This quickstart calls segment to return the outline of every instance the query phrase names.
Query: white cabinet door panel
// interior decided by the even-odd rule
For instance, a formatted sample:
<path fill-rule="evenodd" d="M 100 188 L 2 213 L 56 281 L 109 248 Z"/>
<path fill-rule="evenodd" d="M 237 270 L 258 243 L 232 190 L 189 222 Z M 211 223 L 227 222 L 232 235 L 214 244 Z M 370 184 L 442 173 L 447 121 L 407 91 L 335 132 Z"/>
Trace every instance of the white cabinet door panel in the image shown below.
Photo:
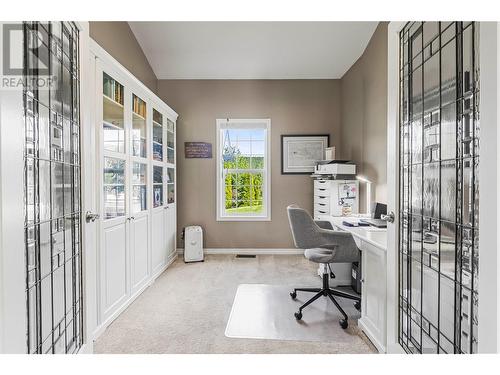
<path fill-rule="evenodd" d="M 131 221 L 132 235 L 131 241 L 132 279 L 132 292 L 138 289 L 146 280 L 148 276 L 148 216 L 144 215 L 136 218 Z"/>
<path fill-rule="evenodd" d="M 166 239 L 165 238 L 167 249 L 167 256 L 169 256 L 176 251 L 176 209 L 175 204 L 170 204 L 168 209 L 164 211 L 166 211 L 166 229 L 165 233 Z"/>
<path fill-rule="evenodd" d="M 152 218 L 152 274 L 155 275 L 161 268 L 165 264 L 166 258 L 166 251 L 165 232 L 166 226 L 164 226 L 165 221 L 164 218 L 165 214 L 163 208 L 153 211 Z"/>
<path fill-rule="evenodd" d="M 126 249 L 126 240 L 127 236 L 126 229 L 126 223 L 115 225 L 104 229 L 103 254 L 104 288 L 105 292 L 104 299 L 104 313 L 105 317 L 109 316 L 113 311 L 115 306 L 123 299 L 127 297 L 127 272 Z"/>
<path fill-rule="evenodd" d="M 385 266 L 386 260 L 385 252 L 379 250 L 365 241 L 361 241 L 362 257 L 362 277 L 363 281 L 362 288 L 362 307 L 360 323 L 361 327 L 368 329 L 367 333 L 379 350 L 385 351 L 386 339 L 386 270 Z"/>

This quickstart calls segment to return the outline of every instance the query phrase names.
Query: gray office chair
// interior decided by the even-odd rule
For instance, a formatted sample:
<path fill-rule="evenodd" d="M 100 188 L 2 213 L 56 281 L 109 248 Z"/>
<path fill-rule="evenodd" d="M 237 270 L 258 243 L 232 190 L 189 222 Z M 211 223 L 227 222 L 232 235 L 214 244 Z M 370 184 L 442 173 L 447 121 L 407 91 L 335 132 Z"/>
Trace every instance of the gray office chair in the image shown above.
<path fill-rule="evenodd" d="M 304 257 L 313 262 L 323 264 L 323 288 L 295 288 L 289 295 L 295 300 L 297 295 L 297 291 L 316 293 L 313 297 L 301 306 L 295 314 L 295 319 L 302 320 L 302 310 L 307 306 L 322 296 L 328 296 L 340 312 L 344 318 L 340 320 L 340 326 L 345 330 L 348 326 L 348 316 L 334 297 L 341 297 L 350 299 L 356 301 L 354 305 L 359 311 L 360 307 L 360 296 L 333 289 L 329 287 L 329 277 L 328 268 L 330 268 L 330 273 L 333 278 L 333 272 L 331 272 L 330 263 L 340 263 L 357 262 L 360 258 L 360 252 L 351 234 L 346 232 L 338 231 L 334 231 L 329 222 L 315 222 L 307 211 L 295 205 L 287 206 L 288 217 L 295 246 L 305 250 Z"/>

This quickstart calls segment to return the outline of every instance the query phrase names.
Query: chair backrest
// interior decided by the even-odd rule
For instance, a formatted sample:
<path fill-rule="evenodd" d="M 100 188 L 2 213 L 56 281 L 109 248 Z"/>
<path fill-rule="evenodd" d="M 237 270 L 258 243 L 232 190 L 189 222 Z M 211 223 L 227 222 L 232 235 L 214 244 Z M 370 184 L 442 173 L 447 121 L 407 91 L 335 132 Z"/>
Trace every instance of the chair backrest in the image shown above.
<path fill-rule="evenodd" d="M 310 215 L 307 211 L 301 208 L 296 205 L 291 205 L 287 207 L 288 218 L 295 246 L 302 249 L 306 249 L 310 247 L 311 243 L 314 239 L 311 237 L 316 237 L 317 230 L 320 229 L 316 224 Z"/>

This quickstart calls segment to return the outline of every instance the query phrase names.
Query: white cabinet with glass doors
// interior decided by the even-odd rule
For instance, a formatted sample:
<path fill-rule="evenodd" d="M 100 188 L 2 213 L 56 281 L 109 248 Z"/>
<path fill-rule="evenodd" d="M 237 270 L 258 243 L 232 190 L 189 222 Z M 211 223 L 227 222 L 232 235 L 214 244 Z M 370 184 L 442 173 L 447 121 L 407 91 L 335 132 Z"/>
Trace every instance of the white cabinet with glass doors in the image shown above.
<path fill-rule="evenodd" d="M 175 174 L 175 122 L 166 116 L 153 105 L 152 138 L 152 150 L 153 154 L 152 167 L 152 207 L 152 272 L 153 276 L 161 273 L 165 266 L 174 255 L 176 250 L 175 241 L 175 236 L 176 232 L 171 230 L 171 228 L 176 228 L 176 207 Z"/>
<path fill-rule="evenodd" d="M 175 125 L 177 114 L 110 57 L 105 55 L 100 58 L 98 50 L 96 57 L 97 124 L 96 131 L 97 146 L 96 165 L 98 186 L 96 190 L 100 200 L 100 220 L 97 276 L 98 282 L 98 327 L 104 328 L 170 264 L 175 257 L 176 212 L 175 157 Z"/>

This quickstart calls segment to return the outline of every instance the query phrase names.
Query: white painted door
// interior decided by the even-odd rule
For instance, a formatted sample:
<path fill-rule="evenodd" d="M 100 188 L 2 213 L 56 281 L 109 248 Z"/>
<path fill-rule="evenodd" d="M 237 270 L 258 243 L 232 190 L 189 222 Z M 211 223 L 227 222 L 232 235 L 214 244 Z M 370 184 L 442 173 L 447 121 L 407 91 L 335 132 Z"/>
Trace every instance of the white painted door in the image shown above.
<path fill-rule="evenodd" d="M 151 155 L 151 106 L 142 93 L 137 92 L 135 87 L 132 91 L 132 101 L 130 105 L 130 110 L 132 114 L 132 121 L 128 123 L 130 127 L 129 150 L 128 155 L 130 162 L 129 196 L 130 202 L 130 210 L 129 223 L 131 231 L 129 240 L 131 255 L 131 294 L 137 292 L 146 282 L 149 275 L 149 226 L 151 201 L 150 186 L 149 159 Z"/>
<path fill-rule="evenodd" d="M 126 124 L 130 122 L 130 113 L 125 110 L 131 103 L 131 93 L 124 85 L 124 79 L 109 66 L 96 59 L 96 90 L 97 104 L 96 115 L 97 149 L 97 158 L 96 179 L 98 185 L 101 219 L 100 224 L 99 272 L 100 286 L 99 291 L 100 311 L 99 324 L 110 318 L 128 297 L 129 293 L 129 240 L 131 226 L 129 216 L 130 205 L 128 200 L 130 195 L 128 180 L 130 176 L 130 163 L 127 156 L 127 152 L 130 146 L 127 142 L 129 138 L 129 130 Z"/>
<path fill-rule="evenodd" d="M 167 246 L 166 241 L 167 237 L 166 230 L 166 212 L 167 208 L 166 193 L 166 156 L 168 148 L 167 143 L 168 136 L 166 123 L 167 119 L 166 115 L 160 110 L 156 108 L 153 102 L 152 119 L 152 180 L 152 233 L 152 275 L 156 276 L 163 270 L 166 263 L 167 253 Z"/>
<path fill-rule="evenodd" d="M 498 112 L 498 23 L 478 22 L 390 22 L 388 30 L 388 209 L 394 213 L 394 224 L 388 226 L 387 282 L 388 310 L 387 315 L 389 352 L 401 351 L 398 339 L 411 352 L 434 353 L 497 352 L 497 309 L 498 214 L 491 211 L 498 200 L 497 160 Z"/>

